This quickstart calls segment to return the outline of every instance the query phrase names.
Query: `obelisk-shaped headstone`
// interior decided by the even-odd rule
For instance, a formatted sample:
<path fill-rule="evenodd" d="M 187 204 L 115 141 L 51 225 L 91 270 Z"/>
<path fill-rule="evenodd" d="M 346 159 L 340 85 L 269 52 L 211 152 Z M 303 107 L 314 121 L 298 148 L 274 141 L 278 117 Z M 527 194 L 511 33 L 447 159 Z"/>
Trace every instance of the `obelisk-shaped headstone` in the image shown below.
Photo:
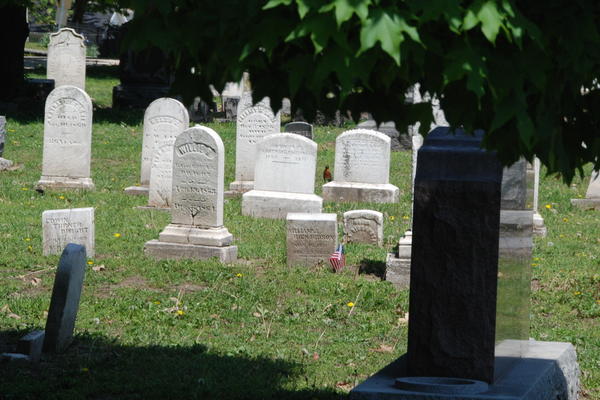
<path fill-rule="evenodd" d="M 56 274 L 45 330 L 44 349 L 45 352 L 63 352 L 71 342 L 81 295 L 85 272 L 86 258 L 86 252 L 84 246 L 73 244 L 68 244 L 65 248 L 61 256 Z"/>

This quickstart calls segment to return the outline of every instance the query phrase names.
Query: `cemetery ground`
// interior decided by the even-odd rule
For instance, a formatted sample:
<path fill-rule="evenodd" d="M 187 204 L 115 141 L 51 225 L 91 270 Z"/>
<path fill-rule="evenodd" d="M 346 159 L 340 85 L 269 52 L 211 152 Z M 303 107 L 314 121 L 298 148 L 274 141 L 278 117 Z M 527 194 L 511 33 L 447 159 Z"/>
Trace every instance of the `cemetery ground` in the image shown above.
<path fill-rule="evenodd" d="M 351 388 L 406 351 L 408 290 L 399 291 L 383 280 L 386 256 L 410 225 L 410 151 L 392 153 L 390 182 L 402 190 L 399 204 L 324 203 L 324 212 L 336 213 L 341 224 L 343 211 L 368 208 L 384 213 L 384 249 L 363 245 L 347 245 L 347 268 L 335 275 L 328 265 L 305 268 L 286 268 L 284 220 L 255 219 L 241 215 L 241 198 L 226 199 L 224 224 L 234 236 L 240 260 L 224 266 L 216 261 L 167 260 L 159 261 L 143 256 L 144 242 L 155 239 L 171 218 L 166 212 L 135 209 L 148 199 L 124 194 L 122 189 L 139 181 L 143 111 L 119 112 L 110 109 L 112 87 L 118 83 L 115 68 L 88 68 L 87 89 L 95 104 L 92 146 L 92 175 L 97 191 L 34 191 L 41 172 L 43 130 L 42 113 L 8 117 L 5 157 L 16 162 L 20 168 L 0 173 L 0 352 L 6 350 L 27 332 L 44 328 L 58 256 L 42 256 L 41 214 L 44 210 L 95 206 L 96 254 L 88 263 L 73 344 L 65 354 L 47 357 L 38 365 L 0 364 L 0 399 L 72 399 L 155 398 L 252 399 L 275 398 L 330 399 L 342 397 Z M 571 207 L 569 199 L 585 196 L 590 169 L 569 188 L 553 177 L 542 177 L 540 188 L 540 211 L 548 228 L 548 238 L 536 238 L 532 261 L 531 337 L 539 340 L 572 342 L 576 347 L 582 372 L 583 398 L 600 400 L 600 214 Z M 343 128 L 316 127 L 315 139 L 319 146 L 316 193 L 320 195 L 324 165 L 333 166 L 335 138 Z M 222 136 L 226 151 L 226 187 L 234 179 L 235 126 L 232 122 L 207 124 Z"/>

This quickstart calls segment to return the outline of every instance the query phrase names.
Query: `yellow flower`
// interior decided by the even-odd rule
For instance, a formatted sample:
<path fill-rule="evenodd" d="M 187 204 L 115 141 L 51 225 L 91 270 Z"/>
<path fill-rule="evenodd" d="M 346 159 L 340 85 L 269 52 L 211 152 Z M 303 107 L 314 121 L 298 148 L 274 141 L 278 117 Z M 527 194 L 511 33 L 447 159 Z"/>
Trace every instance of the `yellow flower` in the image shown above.
<path fill-rule="evenodd" d="M 559 236 L 560 238 L 564 238 L 566 236 L 564 234 L 560 234 Z"/>
<path fill-rule="evenodd" d="M 409 218 L 410 217 L 405 215 L 402 217 L 404 220 L 408 220 Z"/>
<path fill-rule="evenodd" d="M 546 204 L 545 207 L 547 209 L 551 209 L 552 207 L 552 205 L 550 204 Z"/>
<path fill-rule="evenodd" d="M 394 221 L 395 220 L 395 216 L 391 216 L 389 217 L 390 221 Z"/>
<path fill-rule="evenodd" d="M 177 315 L 178 315 L 180 316 L 184 314 L 184 311 L 180 310 L 177 310 Z"/>
<path fill-rule="evenodd" d="M 243 276 L 243 274 L 239 273 L 238 273 L 234 276 L 238 277 L 238 278 Z"/>
<path fill-rule="evenodd" d="M 536 263 L 531 263 L 531 266 L 534 267 L 540 265 Z"/>
<path fill-rule="evenodd" d="M 564 219 L 563 217 L 563 222 L 568 222 L 569 220 L 569 219 L 565 217 Z"/>
<path fill-rule="evenodd" d="M 28 251 L 32 252 L 32 246 L 28 246 Z"/>
<path fill-rule="evenodd" d="M 121 234 L 119 233 L 115 233 L 112 235 L 116 238 L 122 237 L 121 236 Z"/>
<path fill-rule="evenodd" d="M 538 261 L 541 259 L 539 257 L 535 257 L 534 256 L 533 261 Z"/>
<path fill-rule="evenodd" d="M 64 200 L 66 198 L 62 195 L 61 194 L 58 198 L 61 200 Z"/>
<path fill-rule="evenodd" d="M 17 132 L 13 129 L 8 129 L 7 131 L 10 133 L 12 133 Z"/>
<path fill-rule="evenodd" d="M 159 301 L 154 301 L 154 304 L 158 305 L 162 303 Z"/>
<path fill-rule="evenodd" d="M 27 237 L 28 238 L 23 239 L 28 242 L 31 241 L 31 238 Z"/>
<path fill-rule="evenodd" d="M 93 265 L 95 263 L 91 260 L 90 260 L 86 263 L 89 265 Z"/>
<path fill-rule="evenodd" d="M 354 307 L 355 304 L 352 302 L 348 302 L 347 305 L 349 307 Z"/>
<path fill-rule="evenodd" d="M 28 188 L 24 187 L 22 187 L 21 190 L 26 191 L 28 191 Z"/>
<path fill-rule="evenodd" d="M 576 291 L 575 290 L 574 295 L 578 296 L 582 294 L 580 291 Z"/>

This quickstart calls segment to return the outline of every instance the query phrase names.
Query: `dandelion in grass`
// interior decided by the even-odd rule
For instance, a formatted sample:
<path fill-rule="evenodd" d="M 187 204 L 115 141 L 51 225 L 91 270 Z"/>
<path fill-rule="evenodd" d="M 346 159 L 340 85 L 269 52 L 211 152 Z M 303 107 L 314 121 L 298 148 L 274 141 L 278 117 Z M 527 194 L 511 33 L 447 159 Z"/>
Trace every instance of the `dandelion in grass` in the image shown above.
<path fill-rule="evenodd" d="M 566 236 L 564 234 L 560 234 L 559 237 L 559 238 L 563 238 Z"/>
<path fill-rule="evenodd" d="M 394 221 L 395 220 L 395 216 L 391 216 L 389 217 L 390 221 Z"/>
<path fill-rule="evenodd" d="M 177 310 L 177 315 L 180 316 L 184 315 L 184 311 L 182 310 Z"/>
<path fill-rule="evenodd" d="M 61 195 L 58 197 L 60 200 L 64 200 L 65 198 L 65 196 Z"/>
<path fill-rule="evenodd" d="M 33 249 L 31 245 L 29 246 L 28 247 L 28 251 L 31 252 L 33 251 Z"/>
<path fill-rule="evenodd" d="M 23 191 L 27 191 L 30 190 L 26 187 L 22 187 L 21 190 Z"/>
<path fill-rule="evenodd" d="M 545 207 L 547 209 L 551 209 L 552 207 L 552 205 L 550 204 L 546 204 Z"/>
<path fill-rule="evenodd" d="M 409 218 L 409 216 L 405 215 L 402 217 L 404 220 L 408 220 Z"/>
<path fill-rule="evenodd" d="M 27 242 L 31 241 L 31 238 L 27 237 L 23 239 Z"/>
<path fill-rule="evenodd" d="M 575 296 L 579 296 L 583 293 L 579 291 L 575 291 L 574 294 Z"/>
<path fill-rule="evenodd" d="M 240 273 L 239 273 L 238 272 L 235 276 L 239 278 L 240 278 L 244 275 Z"/>
<path fill-rule="evenodd" d="M 539 257 L 535 257 L 534 256 L 533 261 L 540 261 L 540 258 Z"/>
<path fill-rule="evenodd" d="M 569 220 L 569 219 L 565 217 L 564 219 L 563 217 L 563 222 L 568 222 Z"/>
<path fill-rule="evenodd" d="M 159 301 L 154 301 L 154 304 L 159 305 L 162 303 Z"/>
<path fill-rule="evenodd" d="M 121 236 L 121 234 L 119 233 L 115 233 L 112 235 L 116 238 L 120 238 Z"/>
<path fill-rule="evenodd" d="M 352 302 L 348 302 L 347 305 L 349 307 L 353 307 L 356 305 Z"/>
<path fill-rule="evenodd" d="M 538 263 L 531 263 L 531 266 L 534 267 L 535 267 L 539 265 Z"/>
<path fill-rule="evenodd" d="M 88 261 L 87 262 L 88 265 L 93 265 L 94 263 L 94 261 L 90 260 Z"/>

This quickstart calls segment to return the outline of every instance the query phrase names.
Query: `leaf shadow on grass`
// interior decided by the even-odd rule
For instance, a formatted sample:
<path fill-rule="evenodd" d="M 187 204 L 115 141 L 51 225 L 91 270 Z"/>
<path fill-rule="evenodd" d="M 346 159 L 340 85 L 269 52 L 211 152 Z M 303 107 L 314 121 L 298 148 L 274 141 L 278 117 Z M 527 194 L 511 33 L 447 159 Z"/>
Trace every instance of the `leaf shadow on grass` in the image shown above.
<path fill-rule="evenodd" d="M 330 389 L 318 388 L 304 388 L 296 390 L 285 388 L 286 383 L 292 383 L 304 374 L 302 366 L 288 361 L 249 356 L 242 354 L 217 354 L 201 343 L 191 346 L 126 346 L 101 335 L 78 335 L 65 354 L 44 356 L 38 365 L 15 363 L 0 364 L 0 391 L 6 398 L 35 399 L 152 399 L 306 399 L 332 400 L 346 397 Z M 8 351 L 26 331 L 0 331 L 0 351 Z"/>
<path fill-rule="evenodd" d="M 362 259 L 360 263 L 359 270 L 359 274 L 364 274 L 373 275 L 383 280 L 385 279 L 386 266 L 385 262 L 379 261 L 378 260 Z"/>

